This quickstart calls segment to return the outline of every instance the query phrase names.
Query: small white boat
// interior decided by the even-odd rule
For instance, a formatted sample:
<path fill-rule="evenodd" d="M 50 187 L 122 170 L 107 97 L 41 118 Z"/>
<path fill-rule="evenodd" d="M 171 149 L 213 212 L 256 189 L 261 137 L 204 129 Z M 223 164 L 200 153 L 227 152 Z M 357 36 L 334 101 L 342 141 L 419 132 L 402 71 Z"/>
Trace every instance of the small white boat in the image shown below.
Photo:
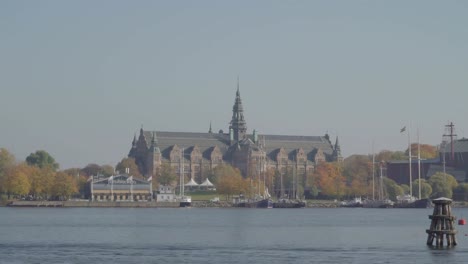
<path fill-rule="evenodd" d="M 191 196 L 183 196 L 181 197 L 180 198 L 180 202 L 179 206 L 182 207 L 191 207 Z"/>

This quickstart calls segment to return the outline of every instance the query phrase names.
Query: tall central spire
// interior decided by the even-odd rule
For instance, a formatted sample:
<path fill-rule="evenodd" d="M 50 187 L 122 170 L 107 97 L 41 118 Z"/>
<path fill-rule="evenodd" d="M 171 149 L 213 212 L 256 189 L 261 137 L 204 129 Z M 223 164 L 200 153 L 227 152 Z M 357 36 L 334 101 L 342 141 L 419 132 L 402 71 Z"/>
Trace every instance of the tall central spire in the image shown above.
<path fill-rule="evenodd" d="M 233 111 L 232 120 L 231 120 L 229 129 L 232 130 L 234 141 L 238 141 L 244 138 L 246 134 L 247 128 L 245 119 L 244 119 L 242 102 L 240 97 L 239 84 L 239 78 L 238 76 L 237 84 L 237 88 L 235 102 L 233 107 Z"/>

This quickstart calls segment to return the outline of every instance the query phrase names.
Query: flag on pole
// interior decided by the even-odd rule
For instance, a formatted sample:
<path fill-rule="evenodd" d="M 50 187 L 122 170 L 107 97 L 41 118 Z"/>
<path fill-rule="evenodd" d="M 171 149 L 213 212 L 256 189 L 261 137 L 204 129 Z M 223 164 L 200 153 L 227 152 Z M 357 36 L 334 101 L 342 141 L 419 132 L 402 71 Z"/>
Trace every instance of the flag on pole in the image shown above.
<path fill-rule="evenodd" d="M 88 182 L 92 181 L 93 180 L 93 176 L 90 176 L 87 181 Z"/>
<path fill-rule="evenodd" d="M 406 131 L 406 127 L 405 125 L 402 129 L 401 127 L 400 133 L 402 133 Z"/>
<path fill-rule="evenodd" d="M 152 181 L 152 176 L 150 176 L 147 180 L 148 182 Z"/>
<path fill-rule="evenodd" d="M 127 183 L 132 183 L 133 181 L 133 176 L 131 176 L 127 178 Z"/>
<path fill-rule="evenodd" d="M 110 176 L 108 179 L 108 183 L 112 183 L 114 178 L 114 176 Z"/>

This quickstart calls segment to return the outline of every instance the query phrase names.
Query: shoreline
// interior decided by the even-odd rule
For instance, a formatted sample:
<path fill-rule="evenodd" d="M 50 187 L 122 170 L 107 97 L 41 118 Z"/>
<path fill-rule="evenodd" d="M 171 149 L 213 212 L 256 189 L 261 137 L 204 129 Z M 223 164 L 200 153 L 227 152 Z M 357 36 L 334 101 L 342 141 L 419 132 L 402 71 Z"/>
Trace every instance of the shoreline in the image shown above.
<path fill-rule="evenodd" d="M 157 201 L 133 202 L 126 201 L 118 202 L 110 202 L 72 201 L 10 201 L 0 206 L 13 207 L 26 207 L 33 208 L 37 207 L 58 208 L 130 208 L 179 208 L 179 202 L 155 202 Z M 231 202 L 222 201 L 218 202 L 202 201 L 193 201 L 191 208 L 235 208 Z M 306 204 L 306 208 L 338 208 L 339 204 L 331 202 L 310 202 Z"/>
<path fill-rule="evenodd" d="M 0 207 L 27 207 L 32 208 L 36 207 L 38 208 L 42 207 L 53 208 L 179 208 L 179 202 L 158 202 L 154 201 L 134 202 L 124 201 L 118 202 L 110 202 L 72 201 L 7 201 L 9 202 L 0 203 Z M 235 208 L 231 202 L 222 201 L 218 202 L 204 201 L 193 201 L 191 208 Z M 308 201 L 305 208 L 347 208 L 339 206 L 339 203 L 323 201 Z M 468 208 L 468 202 L 460 201 L 452 203 L 452 208 Z"/>

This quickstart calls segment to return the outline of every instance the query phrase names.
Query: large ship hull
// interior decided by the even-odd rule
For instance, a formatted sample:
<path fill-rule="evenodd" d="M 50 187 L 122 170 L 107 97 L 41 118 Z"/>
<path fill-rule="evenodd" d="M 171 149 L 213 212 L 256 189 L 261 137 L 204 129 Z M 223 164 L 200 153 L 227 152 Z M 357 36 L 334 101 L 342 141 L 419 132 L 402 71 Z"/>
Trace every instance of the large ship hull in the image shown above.
<path fill-rule="evenodd" d="M 363 207 L 366 208 L 392 208 L 394 207 L 394 203 L 392 201 L 388 200 L 367 200 L 363 202 Z"/>
<path fill-rule="evenodd" d="M 273 202 L 269 199 L 261 199 L 263 200 L 254 201 L 250 201 L 240 202 L 234 205 L 235 207 L 248 208 L 273 208 Z"/>
<path fill-rule="evenodd" d="M 283 200 L 278 201 L 273 203 L 273 208 L 303 208 L 306 206 L 305 202 L 301 201 Z"/>
<path fill-rule="evenodd" d="M 421 200 L 416 200 L 412 202 L 406 203 L 399 203 L 395 204 L 394 208 L 431 208 L 432 206 L 431 200 L 429 199 L 419 199 Z"/>

